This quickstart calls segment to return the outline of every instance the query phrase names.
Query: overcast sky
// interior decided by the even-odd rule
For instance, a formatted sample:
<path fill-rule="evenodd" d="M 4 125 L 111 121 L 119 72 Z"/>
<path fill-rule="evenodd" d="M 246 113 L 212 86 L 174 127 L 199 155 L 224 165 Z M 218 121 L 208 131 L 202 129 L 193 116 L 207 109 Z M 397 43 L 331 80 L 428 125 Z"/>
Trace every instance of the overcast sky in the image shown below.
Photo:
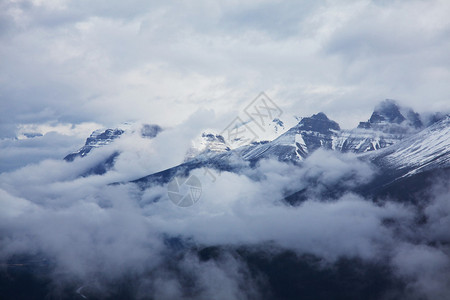
<path fill-rule="evenodd" d="M 289 115 L 305 116 L 322 111 L 346 128 L 355 127 L 359 121 L 368 119 L 376 103 L 386 98 L 392 98 L 419 111 L 448 111 L 450 107 L 450 1 L 252 1 L 145 1 L 35 0 L 31 1 L 3 0 L 0 4 L 0 138 L 16 136 L 19 126 L 42 124 L 59 127 L 91 125 L 87 131 L 98 125 L 110 126 L 127 121 L 141 121 L 168 126 L 180 124 L 199 109 L 209 111 L 211 116 L 198 126 L 224 127 L 253 98 L 263 90 Z"/>

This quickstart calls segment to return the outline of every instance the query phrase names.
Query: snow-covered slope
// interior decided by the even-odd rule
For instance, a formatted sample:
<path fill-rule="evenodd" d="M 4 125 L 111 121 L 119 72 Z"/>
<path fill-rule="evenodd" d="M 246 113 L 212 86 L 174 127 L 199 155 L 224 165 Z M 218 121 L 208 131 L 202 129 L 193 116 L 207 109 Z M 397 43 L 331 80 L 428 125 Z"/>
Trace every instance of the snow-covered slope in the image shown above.
<path fill-rule="evenodd" d="M 296 163 L 300 163 L 319 148 L 328 150 L 361 154 L 361 158 L 369 160 L 390 174 L 382 180 L 391 180 L 435 168 L 449 167 L 449 146 L 450 124 L 448 115 L 425 129 L 419 115 L 411 110 L 399 107 L 392 100 L 386 100 L 376 107 L 370 118 L 367 122 L 361 122 L 357 129 L 349 130 L 341 130 L 339 125 L 322 113 L 303 118 L 294 126 L 288 129 L 283 121 L 277 119 L 267 124 L 264 134 L 259 133 L 259 140 L 250 143 L 233 149 L 221 134 L 204 133 L 196 142 L 195 146 L 191 148 L 184 163 L 156 174 L 151 174 L 137 181 L 147 182 L 153 178 L 161 178 L 165 180 L 180 171 L 185 172 L 197 168 L 206 167 L 234 172 L 253 164 L 260 160 L 269 158 Z M 78 151 L 67 156 L 64 160 L 71 161 L 78 157 L 83 157 L 93 149 L 112 143 L 127 131 L 117 128 L 100 131 L 95 131 L 87 140 L 85 145 Z M 141 132 L 142 137 L 154 137 L 161 131 L 159 127 L 146 126 Z M 108 167 L 114 166 L 115 157 L 121 153 L 114 153 L 105 164 Z M 267 140 L 273 136 L 277 136 L 272 140 Z M 107 169 L 102 165 L 102 172 Z"/>
<path fill-rule="evenodd" d="M 424 128 L 419 115 L 410 109 L 399 107 L 393 100 L 385 100 L 376 107 L 370 119 L 366 122 L 361 122 L 357 129 L 349 130 L 341 130 L 339 126 L 335 121 L 331 120 L 323 113 L 319 113 L 310 117 L 302 118 L 299 123 L 271 142 L 235 150 L 241 153 L 243 158 L 250 160 L 271 157 L 276 157 L 281 160 L 293 160 L 300 161 L 319 148 L 344 152 L 363 153 L 385 148 L 395 144 L 419 131 Z"/>
<path fill-rule="evenodd" d="M 202 136 L 196 139 L 191 142 L 192 146 L 186 153 L 185 161 L 188 161 L 203 153 L 213 152 L 217 153 L 229 151 L 231 150 L 227 144 L 222 136 L 218 134 L 208 133 L 203 133 Z"/>
<path fill-rule="evenodd" d="M 310 117 L 303 118 L 299 123 L 271 142 L 261 143 L 245 148 L 236 150 L 245 160 L 255 160 L 263 158 L 276 158 L 283 161 L 290 160 L 303 160 L 308 154 L 321 147 L 331 150 L 333 137 L 338 133 L 340 129 L 338 124 L 330 119 L 323 113 L 319 113 Z"/>
<path fill-rule="evenodd" d="M 360 155 L 361 159 L 369 161 L 380 168 L 380 174 L 366 186 L 360 187 L 367 192 L 379 190 L 381 187 L 389 185 L 401 178 L 431 170 L 446 168 L 450 168 L 450 115 L 421 131 L 413 130 L 408 130 L 407 134 L 403 133 L 386 133 L 377 130 L 361 128 L 357 129 L 358 136 L 343 133 L 336 122 L 332 121 L 323 112 L 307 118 L 304 118 L 296 125 L 271 142 L 258 142 L 235 149 L 219 152 L 205 152 L 182 164 L 155 174 L 152 174 L 134 181 L 144 188 L 156 182 L 166 182 L 180 172 L 185 174 L 191 170 L 204 167 L 212 168 L 223 171 L 240 172 L 242 168 L 246 168 L 261 159 L 272 158 L 283 161 L 300 162 L 314 151 L 320 148 L 343 152 L 343 146 L 337 143 L 340 139 L 344 141 L 355 140 L 359 138 L 360 147 L 355 147 L 353 152 L 365 148 Z M 399 134 L 398 140 L 392 139 L 390 143 L 386 142 L 386 134 Z M 367 149 L 364 143 L 373 145 Z M 385 128 L 390 126 L 384 123 Z M 218 138 L 214 135 L 213 140 Z"/>
<path fill-rule="evenodd" d="M 242 147 L 247 147 L 253 145 L 265 143 L 272 141 L 288 130 L 295 122 L 295 118 L 291 118 L 287 123 L 278 118 L 276 118 L 271 121 L 264 123 L 263 126 L 256 124 L 252 119 L 239 124 L 234 125 L 245 127 L 242 131 L 249 130 L 252 132 L 252 136 L 245 136 L 245 140 L 239 137 L 230 141 L 225 138 L 225 132 L 220 134 L 209 132 L 205 132 L 199 137 L 191 142 L 191 148 L 187 151 L 185 162 L 200 154 L 213 152 L 218 153 L 229 151 Z"/>
<path fill-rule="evenodd" d="M 310 117 L 301 118 L 299 123 L 291 127 L 279 119 L 264 124 L 264 128 L 260 128 L 251 121 L 244 124 L 257 134 L 256 138 L 239 147 L 232 147 L 236 144 L 228 143 L 220 134 L 204 133 L 200 139 L 196 140 L 187 155 L 187 160 L 191 159 L 197 155 L 207 152 L 223 152 L 234 150 L 244 158 L 250 160 L 266 157 L 276 157 L 281 160 L 292 160 L 301 161 L 318 148 L 322 148 L 344 152 L 363 153 L 388 147 L 419 131 L 424 127 L 419 114 L 408 108 L 399 107 L 393 100 L 386 100 L 377 105 L 369 120 L 365 122 L 360 122 L 359 127 L 351 130 L 341 130 L 338 124 L 330 119 L 323 113 L 319 113 Z M 295 120 L 291 117 L 290 121 Z"/>
<path fill-rule="evenodd" d="M 362 153 L 381 149 L 392 145 L 396 143 L 411 134 L 399 133 L 386 133 L 378 130 L 361 128 L 357 128 L 352 130 L 344 130 L 339 133 L 333 140 L 333 149 L 343 152 Z"/>
<path fill-rule="evenodd" d="M 404 176 L 408 176 L 431 169 L 444 168 L 450 167 L 450 114 L 443 119 L 418 133 L 409 137 L 398 143 L 381 151 L 368 154 L 366 157 L 384 169 L 390 169 L 405 173 Z"/>
<path fill-rule="evenodd" d="M 350 130 L 344 130 L 338 135 L 334 141 L 333 148 L 342 152 L 347 152 L 362 153 L 377 150 L 388 147 L 415 133 L 424 127 L 419 115 L 411 109 L 399 107 L 393 100 L 388 99 L 378 104 L 368 121 L 360 123 L 356 129 Z"/>

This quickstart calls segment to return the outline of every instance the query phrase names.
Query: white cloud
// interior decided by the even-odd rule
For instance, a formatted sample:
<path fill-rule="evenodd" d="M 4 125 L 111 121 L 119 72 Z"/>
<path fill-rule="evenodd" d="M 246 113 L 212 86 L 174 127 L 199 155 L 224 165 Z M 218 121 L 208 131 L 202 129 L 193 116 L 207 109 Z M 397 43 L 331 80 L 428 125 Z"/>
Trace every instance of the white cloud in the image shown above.
<path fill-rule="evenodd" d="M 163 125 L 177 125 L 200 107 L 215 110 L 218 115 L 234 112 L 264 89 L 289 113 L 303 116 L 323 110 L 346 127 L 353 127 L 361 120 L 360 113 L 369 115 L 374 104 L 384 98 L 395 98 L 420 110 L 448 110 L 448 87 L 440 83 L 448 81 L 448 5 L 445 1 L 379 3 L 367 1 L 353 1 L 342 4 L 312 4 L 306 1 L 285 3 L 276 1 L 216 4 L 202 1 L 192 5 L 137 1 L 124 5 L 116 1 L 90 3 L 82 1 L 42 2 L 3 2 L 3 19 L 8 25 L 1 37 L 2 70 L 0 74 L 3 110 L 2 119 L 3 136 L 11 136 L 11 125 L 55 121 L 77 123 L 85 121 L 93 121 L 108 125 L 138 119 Z"/>
<path fill-rule="evenodd" d="M 192 207 L 179 208 L 167 199 L 166 185 L 152 187 L 142 193 L 132 184 L 108 186 L 107 183 L 138 177 L 144 170 L 132 164 L 138 157 L 124 158 L 124 165 L 101 176 L 76 177 L 106 155 L 100 150 L 72 163 L 56 160 L 49 160 L 14 171 L 0 175 L 1 216 L 0 229 L 4 233 L 0 245 L 0 257 L 7 258 L 13 254 L 24 253 L 44 255 L 54 262 L 57 281 L 69 280 L 91 285 L 96 281 L 101 286 L 115 280 L 129 271 L 143 278 L 141 283 L 148 293 L 168 298 L 174 295 L 184 295 L 184 285 L 177 272 L 164 267 L 164 253 L 173 251 L 163 237 L 178 238 L 203 246 L 271 245 L 294 251 L 299 254 L 313 254 L 330 264 L 342 257 L 357 257 L 367 261 L 377 261 L 384 257 L 395 267 L 396 274 L 408 282 L 412 290 L 431 297 L 447 292 L 446 270 L 450 261 L 446 248 L 428 246 L 430 239 L 442 239 L 438 231 L 433 235 L 434 226 L 446 218 L 440 207 L 446 203 L 438 199 L 425 209 L 431 220 L 430 227 L 415 228 L 416 214 L 412 208 L 392 202 L 377 204 L 349 193 L 332 200 L 321 199 L 321 190 L 308 187 L 315 180 L 329 185 L 348 181 L 348 187 L 370 179 L 371 169 L 352 155 L 342 155 L 319 151 L 307 159 L 302 167 L 274 161 L 263 161 L 253 170 L 240 175 L 227 172 L 217 173 L 215 182 L 200 169 L 193 172 L 202 182 L 202 199 Z M 258 290 L 244 263 L 231 256 L 218 261 L 203 262 L 186 254 L 177 264 L 178 270 L 192 275 L 200 297 L 208 298 L 214 291 L 222 298 L 246 298 L 249 294 L 256 295 Z M 307 187 L 312 191 L 308 200 L 295 207 L 290 206 L 280 200 L 295 186 L 298 190 Z M 149 153 L 155 138 L 147 144 L 137 144 L 137 152 Z M 145 280 L 147 272 L 154 274 L 153 280 L 167 282 L 157 287 Z M 245 282 L 253 288 L 246 291 L 241 288 Z M 138 139 L 129 135 L 125 145 Z M 436 195 L 446 194 L 439 190 Z"/>

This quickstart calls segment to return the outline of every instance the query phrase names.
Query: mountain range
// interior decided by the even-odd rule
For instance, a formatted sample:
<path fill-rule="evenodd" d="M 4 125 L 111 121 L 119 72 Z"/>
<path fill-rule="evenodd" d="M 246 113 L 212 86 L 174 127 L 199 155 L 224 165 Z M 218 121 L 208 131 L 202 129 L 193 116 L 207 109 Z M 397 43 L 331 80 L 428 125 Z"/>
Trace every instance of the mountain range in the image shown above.
<path fill-rule="evenodd" d="M 355 129 L 347 130 L 341 129 L 338 123 L 332 120 L 322 112 L 306 117 L 300 118 L 296 125 L 288 129 L 284 127 L 284 122 L 279 119 L 274 120 L 266 126 L 266 135 L 234 149 L 221 134 L 206 132 L 193 143 L 193 147 L 187 151 L 185 161 L 176 166 L 132 181 L 144 189 L 155 184 L 165 183 L 178 174 L 186 174 L 195 169 L 202 168 L 211 168 L 219 171 L 242 172 L 244 168 L 254 167 L 261 159 L 273 159 L 295 164 L 300 166 L 311 154 L 320 149 L 340 153 L 355 153 L 360 160 L 370 163 L 377 169 L 377 176 L 365 186 L 360 186 L 357 191 L 367 194 L 371 190 L 373 195 L 377 195 L 395 183 L 424 173 L 439 170 L 448 171 L 450 164 L 450 115 L 436 113 L 427 119 L 411 109 L 400 107 L 395 101 L 387 99 L 376 106 L 369 120 L 361 122 Z M 115 142 L 125 131 L 119 128 L 96 131 L 86 140 L 86 144 L 79 150 L 66 156 L 64 159 L 69 162 L 78 157 L 83 157 L 93 150 Z M 115 151 L 112 155 L 83 175 L 102 174 L 114 167 L 114 160 L 121 154 Z M 141 132 L 152 132 L 142 137 L 155 138 L 163 130 L 157 125 L 144 125 Z M 304 190 L 286 196 L 294 203 L 304 198 Z M 267 140 L 264 136 L 277 136 L 272 140 Z M 337 186 L 329 189 L 339 190 Z"/>

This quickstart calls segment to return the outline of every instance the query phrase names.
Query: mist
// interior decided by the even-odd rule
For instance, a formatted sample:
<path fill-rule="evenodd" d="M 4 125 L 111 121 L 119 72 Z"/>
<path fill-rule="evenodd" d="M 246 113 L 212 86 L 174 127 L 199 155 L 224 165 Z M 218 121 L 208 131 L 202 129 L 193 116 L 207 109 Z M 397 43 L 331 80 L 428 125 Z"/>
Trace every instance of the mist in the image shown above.
<path fill-rule="evenodd" d="M 136 166 L 136 158 L 143 149 L 151 150 L 158 137 L 151 144 L 133 148 L 135 153 L 120 156 L 114 168 L 104 174 L 81 177 L 76 175 L 114 150 L 107 147 L 88 157 L 70 163 L 60 160 L 48 160 L 0 175 L 1 227 L 0 257 L 3 262 L 14 260 L 18 254 L 48 260 L 52 285 L 62 287 L 82 287 L 94 294 L 106 296 L 116 281 L 132 278 L 137 298 L 171 299 L 175 298 L 198 299 L 214 297 L 218 299 L 259 299 L 264 280 L 250 273 L 246 261 L 232 252 L 241 247 L 252 247 L 270 256 L 285 251 L 291 251 L 299 255 L 312 255 L 319 258 L 323 266 L 331 266 L 343 258 L 360 259 L 365 262 L 387 264 L 395 276 L 406 285 L 401 297 L 405 299 L 438 298 L 448 294 L 450 259 L 447 245 L 449 237 L 442 224 L 448 223 L 450 208 L 447 202 L 448 185 L 444 180 L 434 186 L 422 209 L 391 199 L 380 199 L 378 203 L 351 192 L 332 198 L 323 198 L 323 186 L 338 184 L 347 188 L 357 186 L 369 181 L 377 171 L 370 163 L 361 161 L 353 154 L 342 154 L 319 150 L 306 159 L 300 166 L 269 159 L 260 161 L 255 167 L 239 173 L 211 170 L 209 175 L 201 168 L 190 172 L 201 180 L 202 194 L 200 201 L 193 206 L 184 208 L 175 205 L 167 198 L 167 184 L 156 184 L 143 191 L 132 183 L 108 185 L 120 179 L 132 179 L 140 176 L 145 172 Z M 202 261 L 195 253 L 195 249 L 207 249 L 218 246 L 223 252 L 218 260 Z M 294 206 L 284 201 L 285 196 L 293 192 L 292 186 L 299 190 L 308 189 L 307 199 Z M 139 145 L 140 137 L 131 135 L 123 140 L 123 144 Z M 418 219 L 424 213 L 428 222 L 419 226 Z M 168 259 L 177 261 L 176 267 L 169 267 Z M 189 285 L 182 274 L 188 274 Z"/>

